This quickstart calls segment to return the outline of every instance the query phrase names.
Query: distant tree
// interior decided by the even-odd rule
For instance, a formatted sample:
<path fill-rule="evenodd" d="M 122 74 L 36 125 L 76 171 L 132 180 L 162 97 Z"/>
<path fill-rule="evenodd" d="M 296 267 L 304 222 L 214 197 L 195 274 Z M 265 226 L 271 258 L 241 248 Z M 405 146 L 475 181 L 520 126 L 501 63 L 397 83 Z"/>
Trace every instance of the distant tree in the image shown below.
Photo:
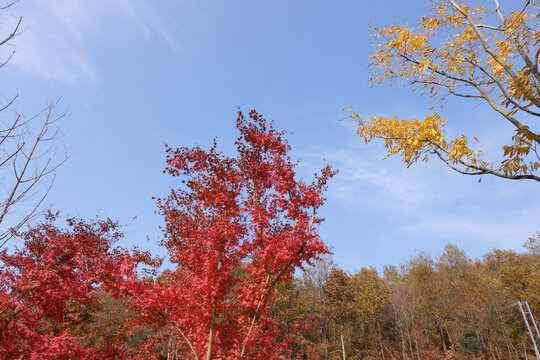
<path fill-rule="evenodd" d="M 362 268 L 360 271 L 352 276 L 352 280 L 354 289 L 354 294 L 356 310 L 357 314 L 364 320 L 366 325 L 373 325 L 380 318 L 382 313 L 387 305 L 388 297 L 388 292 L 383 281 L 379 277 L 375 268 Z"/>
<path fill-rule="evenodd" d="M 379 344 L 379 349 L 380 353 L 384 358 L 384 351 L 381 327 L 381 323 L 384 317 L 384 313 L 388 310 L 389 300 L 388 288 L 377 272 L 375 268 L 362 268 L 360 271 L 352 276 L 352 281 L 354 290 L 355 308 L 355 312 L 358 318 L 357 322 L 364 338 L 370 342 Z"/>
<path fill-rule="evenodd" d="M 302 336 L 298 339 L 294 339 L 299 346 L 305 349 L 309 359 L 317 360 L 329 358 L 331 350 L 336 347 L 333 341 L 333 336 L 337 327 L 333 319 L 328 314 L 326 294 L 324 288 L 330 277 L 330 273 L 337 268 L 330 255 L 326 255 L 310 266 L 305 268 L 299 283 L 299 293 L 305 301 L 305 322 L 309 326 L 300 333 Z"/>
<path fill-rule="evenodd" d="M 325 315 L 332 319 L 337 326 L 334 332 L 339 344 L 338 353 L 341 351 L 342 359 L 346 360 L 349 347 L 350 340 L 346 339 L 350 333 L 349 329 L 353 323 L 355 318 L 355 295 L 350 276 L 341 269 L 335 268 L 330 273 L 328 279 L 324 285 L 323 290 L 325 294 Z"/>
<path fill-rule="evenodd" d="M 441 95 L 445 98 L 449 95 L 484 102 L 494 111 L 492 119 L 486 119 L 486 128 L 499 117 L 505 120 L 514 130 L 507 134 L 507 141 L 502 144 L 502 160 L 485 160 L 481 150 L 469 144 L 469 140 L 464 134 L 452 139 L 447 137 L 444 128 L 446 120 L 435 110 L 423 120 L 416 119 L 408 120 L 397 117 L 378 116 L 365 119 L 352 109 L 348 110 L 351 117 L 358 122 L 357 135 L 369 142 L 374 138 L 382 138 L 389 155 L 399 154 L 407 166 L 419 160 L 428 161 L 429 155 L 434 154 L 448 166 L 459 173 L 470 175 L 493 175 L 508 179 L 526 179 L 540 181 L 540 135 L 539 131 L 540 109 L 540 73 L 538 67 L 540 50 L 538 24 L 539 2 L 530 0 L 513 2 L 514 8 L 502 9 L 497 0 L 489 4 L 485 1 L 439 0 L 415 27 L 392 26 L 375 30 L 375 54 L 369 58 L 376 72 L 372 80 L 376 86 L 385 80 L 410 86 L 414 91 L 418 89 L 434 98 Z"/>
<path fill-rule="evenodd" d="M 413 329 L 415 325 L 418 321 L 419 305 L 414 289 L 415 284 L 410 281 L 410 279 L 397 273 L 397 268 L 391 266 L 385 269 L 385 275 L 388 286 L 388 296 L 389 308 L 397 330 L 401 353 L 403 359 L 411 358 L 415 358 L 415 352 L 412 335 Z"/>
<path fill-rule="evenodd" d="M 532 237 L 528 238 L 526 242 L 523 245 L 529 252 L 536 255 L 540 255 L 540 232 L 536 232 L 536 234 Z"/>

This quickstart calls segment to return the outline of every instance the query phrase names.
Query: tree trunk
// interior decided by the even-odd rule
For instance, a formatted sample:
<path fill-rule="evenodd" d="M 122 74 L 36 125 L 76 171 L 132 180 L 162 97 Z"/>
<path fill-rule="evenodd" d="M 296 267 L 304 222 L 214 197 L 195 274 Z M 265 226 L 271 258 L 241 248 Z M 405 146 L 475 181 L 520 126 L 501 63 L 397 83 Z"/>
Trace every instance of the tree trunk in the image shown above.
<path fill-rule="evenodd" d="M 213 344 L 215 333 L 215 328 L 214 330 L 215 324 L 215 315 L 216 317 L 215 311 L 215 307 L 213 307 L 212 310 L 210 327 L 208 344 L 207 351 L 206 360 L 210 360 L 211 359 Z"/>
<path fill-rule="evenodd" d="M 328 340 L 327 340 L 325 345 L 327 346 L 325 346 L 326 352 L 326 360 L 330 359 L 329 358 L 328 345 Z"/>
<path fill-rule="evenodd" d="M 443 353 L 446 353 L 448 349 L 447 349 L 446 345 L 446 341 L 444 336 L 443 331 L 440 325 L 436 322 L 436 324 L 439 334 L 441 340 Z"/>
<path fill-rule="evenodd" d="M 377 321 L 378 330 L 379 336 L 379 342 L 382 358 L 382 360 L 386 360 L 385 358 L 383 344 L 383 339 L 382 335 L 379 321 Z"/>
<path fill-rule="evenodd" d="M 411 333 L 407 332 L 407 337 L 409 348 L 410 354 L 411 352 L 411 358 L 414 360 L 414 353 L 411 340 L 410 334 Z"/>
<path fill-rule="evenodd" d="M 403 359 L 405 360 L 407 358 L 406 355 L 405 345 L 404 336 L 402 329 L 400 327 L 401 343 L 402 347 L 402 351 Z"/>
<path fill-rule="evenodd" d="M 346 360 L 345 348 L 344 344 L 343 331 L 343 327 L 341 324 L 340 335 L 342 348 L 342 352 L 343 360 Z"/>

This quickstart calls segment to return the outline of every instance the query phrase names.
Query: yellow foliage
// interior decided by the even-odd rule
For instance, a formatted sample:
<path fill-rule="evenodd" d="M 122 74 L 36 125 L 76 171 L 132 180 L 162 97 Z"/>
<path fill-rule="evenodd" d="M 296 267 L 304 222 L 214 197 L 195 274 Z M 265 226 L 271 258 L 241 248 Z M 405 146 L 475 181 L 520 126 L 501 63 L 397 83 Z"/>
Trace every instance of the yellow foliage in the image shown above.
<path fill-rule="evenodd" d="M 366 143 L 375 138 L 382 138 L 389 155 L 399 154 L 408 166 L 420 159 L 426 161 L 429 154 L 435 154 L 448 165 L 459 172 L 470 174 L 489 174 L 514 179 L 531 179 L 540 181 L 537 171 L 540 167 L 540 136 L 539 132 L 540 108 L 540 73 L 538 69 L 540 37 L 537 14 L 540 6 L 535 2 L 525 0 L 519 9 L 500 9 L 496 0 L 488 7 L 485 1 L 459 3 L 455 0 L 439 0 L 415 27 L 393 26 L 374 30 L 374 53 L 370 58 L 375 75 L 371 80 L 375 87 L 385 80 L 398 85 L 405 82 L 431 97 L 452 95 L 485 102 L 496 112 L 495 116 L 506 120 L 514 127 L 514 132 L 509 135 L 509 143 L 501 145 L 503 152 L 501 161 L 484 161 L 482 151 L 470 147 L 464 134 L 454 139 L 446 139 L 444 129 L 447 120 L 434 111 L 423 120 L 404 120 L 397 117 L 387 117 L 379 116 L 363 120 L 352 108 L 345 109 L 358 124 L 357 135 L 364 138 Z"/>

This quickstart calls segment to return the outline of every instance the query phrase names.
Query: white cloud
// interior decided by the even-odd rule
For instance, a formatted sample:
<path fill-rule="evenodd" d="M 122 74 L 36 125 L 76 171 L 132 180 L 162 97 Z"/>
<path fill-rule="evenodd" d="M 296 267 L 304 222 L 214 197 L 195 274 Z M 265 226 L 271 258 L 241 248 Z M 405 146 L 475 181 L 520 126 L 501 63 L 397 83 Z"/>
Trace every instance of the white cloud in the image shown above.
<path fill-rule="evenodd" d="M 78 0 L 36 0 L 21 2 L 1 14 L 4 32 L 10 30 L 19 16 L 23 16 L 22 33 L 12 42 L 16 44 L 16 55 L 10 63 L 23 71 L 37 77 L 58 80 L 70 83 L 82 81 L 96 84 L 99 80 L 99 72 L 87 45 L 90 39 L 97 37 L 102 42 L 107 40 L 108 35 L 107 31 L 113 23 L 126 23 L 146 41 L 156 37 L 161 39 L 175 51 L 179 50 L 179 44 L 167 27 L 175 25 L 157 11 L 149 2 L 138 0 L 94 0 L 90 1 Z"/>
<path fill-rule="evenodd" d="M 376 149 L 369 148 L 362 143 L 337 150 L 326 151 L 321 155 L 313 155 L 313 157 L 323 157 L 340 171 L 331 190 L 330 196 L 336 196 L 345 203 L 355 206 L 360 203 L 379 208 L 391 208 L 402 211 L 413 211 L 422 207 L 429 206 L 440 201 L 442 197 L 450 197 L 451 193 L 459 190 L 447 188 L 445 192 L 433 193 L 430 190 L 436 187 L 438 180 L 443 174 L 436 172 L 440 170 L 420 163 L 408 168 L 396 158 L 391 158 L 383 160 L 384 154 L 376 144 L 369 144 Z M 358 143 L 363 142 L 359 138 Z"/>

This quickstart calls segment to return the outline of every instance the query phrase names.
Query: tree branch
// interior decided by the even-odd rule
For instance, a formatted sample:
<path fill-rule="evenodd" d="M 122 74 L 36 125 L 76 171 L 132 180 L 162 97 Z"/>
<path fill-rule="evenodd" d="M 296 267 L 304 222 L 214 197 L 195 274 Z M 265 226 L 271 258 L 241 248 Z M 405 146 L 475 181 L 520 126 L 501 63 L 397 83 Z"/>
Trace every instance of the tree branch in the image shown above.
<path fill-rule="evenodd" d="M 161 317 L 170 323 L 180 334 L 187 344 L 190 349 L 196 360 L 200 360 L 200 358 L 197 354 L 192 344 L 180 327 L 179 325 L 163 313 L 160 312 L 156 314 Z"/>
<path fill-rule="evenodd" d="M 470 15 L 466 12 L 453 0 L 449 0 L 452 5 L 458 12 L 464 16 L 467 21 L 469 25 L 474 31 L 478 37 L 480 41 L 485 52 L 491 56 L 505 71 L 512 79 L 515 85 L 520 88 L 520 89 L 525 95 L 527 92 L 520 80 L 518 76 L 512 70 L 490 47 L 486 39 L 473 20 Z M 530 96 L 526 97 L 536 106 L 540 107 L 540 101 Z M 497 0 L 494 1 L 498 4 Z M 540 142 L 540 139 L 536 140 Z M 504 17 L 503 20 L 504 23 Z"/>
<path fill-rule="evenodd" d="M 253 317 L 250 324 L 248 331 L 244 340 L 241 352 L 240 357 L 244 356 L 248 340 L 255 325 L 258 321 L 260 317 L 260 312 L 266 305 L 268 299 L 267 295 L 279 280 L 284 273 L 289 269 L 292 264 L 292 259 L 290 259 L 276 274 L 272 279 L 270 272 L 269 274 L 268 272 L 263 289 Z M 311 233 L 314 221 L 315 215 L 315 209 L 314 207 L 310 222 L 308 232 Z M 297 254 L 301 254 L 304 248 L 303 244 L 297 252 Z M 268 284 L 270 286 L 268 289 Z"/>

